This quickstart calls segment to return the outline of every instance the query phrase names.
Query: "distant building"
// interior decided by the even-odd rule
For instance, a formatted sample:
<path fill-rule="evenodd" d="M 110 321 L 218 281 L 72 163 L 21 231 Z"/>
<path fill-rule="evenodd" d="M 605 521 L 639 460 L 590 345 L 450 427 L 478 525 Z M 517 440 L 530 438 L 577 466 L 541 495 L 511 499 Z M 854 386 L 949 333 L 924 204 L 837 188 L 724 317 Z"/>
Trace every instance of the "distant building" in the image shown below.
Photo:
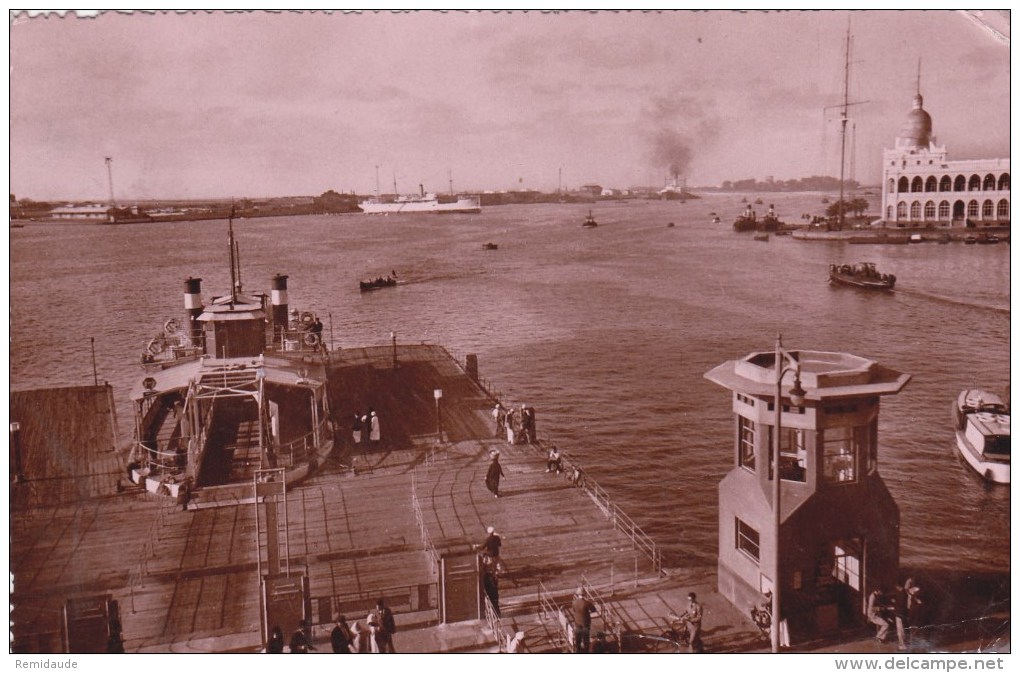
<path fill-rule="evenodd" d="M 76 221 L 103 222 L 110 221 L 109 207 L 104 205 L 98 205 L 94 204 L 86 205 L 78 205 L 69 204 L 52 209 L 47 217 L 58 220 L 69 220 Z"/>
<path fill-rule="evenodd" d="M 593 197 L 599 197 L 602 193 L 603 189 L 601 185 L 595 184 L 585 184 L 580 187 L 578 191 L 583 194 Z"/>
<path fill-rule="evenodd" d="M 883 151 L 883 175 L 882 220 L 885 224 L 900 227 L 934 226 L 945 227 L 1009 226 L 1010 217 L 1010 158 L 948 161 L 946 146 L 937 145 L 930 114 L 923 109 L 923 97 L 918 89 L 911 111 L 895 140 L 895 147 Z"/>

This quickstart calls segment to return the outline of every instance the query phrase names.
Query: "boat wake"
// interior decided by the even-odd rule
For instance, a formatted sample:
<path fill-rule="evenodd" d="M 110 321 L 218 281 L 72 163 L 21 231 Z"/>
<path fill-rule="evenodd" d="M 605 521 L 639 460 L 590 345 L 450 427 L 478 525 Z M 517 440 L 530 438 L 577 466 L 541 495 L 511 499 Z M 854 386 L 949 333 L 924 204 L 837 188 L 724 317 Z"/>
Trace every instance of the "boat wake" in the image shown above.
<path fill-rule="evenodd" d="M 901 296 L 906 295 L 929 300 L 946 305 L 960 306 L 984 310 L 1004 315 L 1010 315 L 1011 311 L 1009 306 L 1004 306 L 967 299 L 954 298 L 918 290 L 902 288 L 897 288 L 897 294 Z"/>

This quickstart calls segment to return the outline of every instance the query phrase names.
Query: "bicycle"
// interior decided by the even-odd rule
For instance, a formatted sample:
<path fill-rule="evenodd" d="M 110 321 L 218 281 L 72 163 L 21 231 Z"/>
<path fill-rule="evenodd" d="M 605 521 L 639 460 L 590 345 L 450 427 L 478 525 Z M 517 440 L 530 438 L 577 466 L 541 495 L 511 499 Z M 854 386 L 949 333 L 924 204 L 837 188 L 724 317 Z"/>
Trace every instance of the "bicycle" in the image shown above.
<path fill-rule="evenodd" d="M 750 610 L 750 615 L 753 622 L 760 632 L 761 637 L 767 640 L 771 640 L 771 612 L 768 607 L 760 608 L 756 605 L 753 605 Z"/>

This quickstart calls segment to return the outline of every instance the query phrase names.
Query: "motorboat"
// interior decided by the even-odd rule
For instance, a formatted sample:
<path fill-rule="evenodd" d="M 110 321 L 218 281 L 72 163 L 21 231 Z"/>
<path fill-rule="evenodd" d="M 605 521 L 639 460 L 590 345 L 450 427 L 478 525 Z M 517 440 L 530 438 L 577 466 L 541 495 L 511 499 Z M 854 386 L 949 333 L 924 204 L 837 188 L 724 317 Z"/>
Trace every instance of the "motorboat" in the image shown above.
<path fill-rule="evenodd" d="M 386 278 L 378 277 L 376 279 L 367 281 L 359 281 L 360 291 L 363 292 L 375 290 L 388 287 L 393 287 L 397 285 L 397 281 L 395 277 L 391 276 L 387 276 Z"/>
<path fill-rule="evenodd" d="M 991 483 L 1010 484 L 1010 419 L 1009 406 L 996 394 L 981 389 L 966 389 L 961 392 L 953 406 L 953 418 L 958 450 L 967 463 L 980 475 Z"/>
<path fill-rule="evenodd" d="M 868 262 L 863 262 L 853 265 L 847 264 L 839 265 L 830 263 L 829 274 L 830 283 L 842 284 L 866 289 L 879 290 L 893 290 L 896 280 L 895 275 L 878 272 L 874 263 Z"/>
<path fill-rule="evenodd" d="M 498 244 L 490 242 L 488 242 L 483 244 L 483 246 L 482 246 L 484 250 L 497 250 L 498 248 Z"/>
<path fill-rule="evenodd" d="M 594 218 L 591 211 L 590 211 L 583 223 L 581 227 L 590 228 L 594 228 L 598 226 L 597 222 Z"/>

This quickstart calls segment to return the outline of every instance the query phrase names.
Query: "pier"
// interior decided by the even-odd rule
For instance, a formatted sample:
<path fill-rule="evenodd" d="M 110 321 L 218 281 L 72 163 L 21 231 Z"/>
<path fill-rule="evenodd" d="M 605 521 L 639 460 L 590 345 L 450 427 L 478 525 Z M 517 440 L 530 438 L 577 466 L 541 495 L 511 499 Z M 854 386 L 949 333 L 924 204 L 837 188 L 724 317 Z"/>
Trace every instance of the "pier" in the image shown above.
<path fill-rule="evenodd" d="M 398 652 L 504 652 L 511 637 L 522 632 L 524 652 L 560 652 L 570 650 L 567 612 L 572 594 L 579 585 L 600 609 L 591 626 L 625 652 L 674 651 L 675 645 L 662 637 L 670 614 L 684 611 L 687 592 L 696 591 L 705 610 L 703 639 L 709 652 L 764 651 L 769 645 L 748 617 L 715 591 L 715 568 L 665 568 L 655 546 L 566 451 L 563 474 L 548 473 L 542 445 L 514 445 L 494 436 L 491 396 L 460 363 L 439 346 L 420 345 L 348 349 L 328 355 L 329 393 L 335 428 L 334 451 L 308 478 L 288 489 L 286 500 L 287 537 L 283 568 L 308 577 L 308 602 L 316 651 L 327 652 L 334 613 L 361 622 L 380 596 L 393 609 L 399 629 L 394 638 Z M 103 387 L 12 394 L 12 421 L 19 421 L 25 480 L 12 485 L 11 545 L 13 652 L 64 652 L 61 615 L 67 599 L 108 595 L 117 603 L 126 652 L 256 652 L 262 647 L 258 572 L 267 550 L 252 502 L 188 510 L 172 497 L 150 493 L 128 481 L 121 455 L 110 445 L 115 432 L 111 388 Z M 487 604 L 477 617 L 443 620 L 441 569 L 446 560 L 471 558 L 491 525 L 503 540 L 498 616 Z M 352 443 L 348 421 L 371 405 L 382 420 L 378 446 Z M 498 449 L 505 474 L 498 499 L 483 484 L 491 450 Z M 806 649 L 852 652 L 881 651 L 861 634 L 854 644 L 814 643 Z"/>

